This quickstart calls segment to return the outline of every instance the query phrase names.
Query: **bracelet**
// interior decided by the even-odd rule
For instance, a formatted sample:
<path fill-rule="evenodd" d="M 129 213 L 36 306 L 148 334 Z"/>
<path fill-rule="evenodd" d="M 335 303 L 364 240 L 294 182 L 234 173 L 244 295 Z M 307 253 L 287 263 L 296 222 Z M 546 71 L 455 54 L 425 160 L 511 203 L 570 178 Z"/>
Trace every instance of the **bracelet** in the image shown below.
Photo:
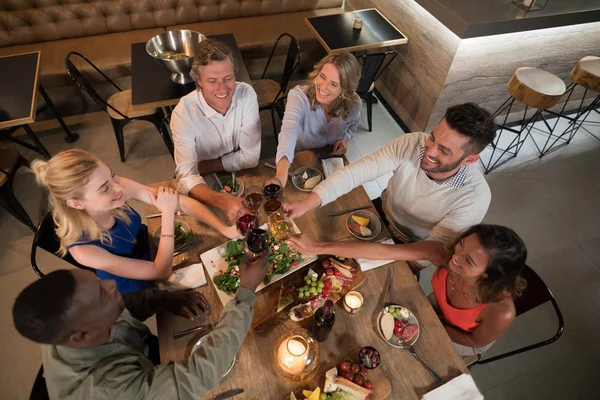
<path fill-rule="evenodd" d="M 160 234 L 161 239 L 162 237 L 166 237 L 175 238 L 175 235 L 173 234 Z"/>

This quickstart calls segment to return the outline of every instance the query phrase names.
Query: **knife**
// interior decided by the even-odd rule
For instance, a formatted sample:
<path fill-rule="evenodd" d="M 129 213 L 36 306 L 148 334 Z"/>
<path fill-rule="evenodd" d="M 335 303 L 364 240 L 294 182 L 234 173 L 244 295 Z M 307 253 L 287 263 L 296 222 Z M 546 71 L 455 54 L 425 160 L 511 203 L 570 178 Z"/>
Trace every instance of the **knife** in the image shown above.
<path fill-rule="evenodd" d="M 221 400 L 229 398 L 242 393 L 244 392 L 244 389 L 238 388 L 234 389 L 223 392 L 213 397 L 212 400 Z"/>
<path fill-rule="evenodd" d="M 174 333 L 173 335 L 173 339 L 177 339 L 182 337 L 188 334 L 196 332 L 200 332 L 206 330 L 210 330 L 214 329 L 217 325 L 219 321 L 215 321 L 210 323 L 198 326 L 197 327 L 178 332 Z"/>
<path fill-rule="evenodd" d="M 393 264 L 389 266 L 388 271 L 388 285 L 386 289 L 386 291 L 384 295 L 384 306 L 391 304 L 392 304 L 391 299 L 391 292 L 393 284 L 394 273 Z"/>
<path fill-rule="evenodd" d="M 345 210 L 342 211 L 329 213 L 329 216 L 335 217 L 333 216 L 339 216 L 355 211 L 361 210 L 368 209 L 373 207 L 373 205 L 364 205 L 366 206 L 362 206 Z"/>

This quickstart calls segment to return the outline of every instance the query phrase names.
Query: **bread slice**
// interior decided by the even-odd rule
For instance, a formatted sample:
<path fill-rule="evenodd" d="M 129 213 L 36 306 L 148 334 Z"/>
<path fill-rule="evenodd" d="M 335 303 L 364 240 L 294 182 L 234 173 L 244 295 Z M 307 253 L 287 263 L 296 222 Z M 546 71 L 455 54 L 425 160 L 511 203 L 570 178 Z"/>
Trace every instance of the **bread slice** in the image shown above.
<path fill-rule="evenodd" d="M 394 333 L 395 318 L 389 313 L 384 313 L 381 318 L 380 320 L 380 324 L 383 335 L 386 339 L 386 340 L 390 341 Z"/>
<path fill-rule="evenodd" d="M 339 387 L 337 388 L 349 394 L 357 400 L 364 400 L 371 395 L 371 391 L 356 384 L 344 378 L 336 377 L 335 384 Z"/>

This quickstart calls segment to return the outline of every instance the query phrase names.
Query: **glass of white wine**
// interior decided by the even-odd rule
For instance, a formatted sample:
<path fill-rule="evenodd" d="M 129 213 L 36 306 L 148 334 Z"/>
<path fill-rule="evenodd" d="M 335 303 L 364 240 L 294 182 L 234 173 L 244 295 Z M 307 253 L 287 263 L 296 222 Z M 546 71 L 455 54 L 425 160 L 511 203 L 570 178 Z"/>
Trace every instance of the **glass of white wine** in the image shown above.
<path fill-rule="evenodd" d="M 283 241 L 289 239 L 295 232 L 292 223 L 284 216 L 282 212 L 278 211 L 269 215 L 269 229 L 272 236 L 279 240 Z"/>

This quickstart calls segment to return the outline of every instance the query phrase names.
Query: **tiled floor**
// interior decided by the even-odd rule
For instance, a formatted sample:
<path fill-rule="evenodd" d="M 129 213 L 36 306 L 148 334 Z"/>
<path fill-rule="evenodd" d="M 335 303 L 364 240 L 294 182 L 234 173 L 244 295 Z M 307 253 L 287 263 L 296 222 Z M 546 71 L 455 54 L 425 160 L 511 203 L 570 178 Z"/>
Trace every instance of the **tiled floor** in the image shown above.
<path fill-rule="evenodd" d="M 597 399 L 597 378 L 600 374 L 600 318 L 600 180 L 597 175 L 600 170 L 600 143 L 581 131 L 572 144 L 539 161 L 529 140 L 519 157 L 487 177 L 492 191 L 492 203 L 484 221 L 509 225 L 523 237 L 529 249 L 529 264 L 542 276 L 554 293 L 565 317 L 565 335 L 553 345 L 485 366 L 477 366 L 470 370 L 487 399 Z M 11 307 L 17 293 L 27 284 L 35 279 L 29 263 L 30 246 L 33 236 L 30 230 L 0 209 L 0 230 L 5 244 L 0 252 L 0 317 L 4 322 L 0 328 L 0 337 L 4 345 L 0 376 L 1 398 L 26 398 L 41 360 L 38 346 L 20 337 L 12 326 Z M 126 128 L 127 163 L 121 163 L 108 117 L 102 113 L 86 116 L 84 123 L 71 127 L 82 136 L 74 146 L 65 143 L 59 130 L 48 130 L 38 127 L 41 139 L 52 154 L 71 147 L 81 147 L 95 152 L 119 174 L 146 183 L 171 178 L 174 165 L 154 127 L 141 121 Z M 519 318 L 507 334 L 497 342 L 492 351 L 496 353 L 551 336 L 557 324 L 549 307 L 542 307 Z M 349 146 L 347 156 L 352 161 L 372 152 L 403 132 L 380 104 L 374 107 L 374 128 L 372 133 L 366 132 L 366 109 L 359 129 Z M 37 221 L 44 206 L 43 191 L 35 185 L 32 175 L 23 172 L 16 180 L 15 190 L 33 219 Z M 273 155 L 274 144 L 269 115 L 264 115 L 263 155 Z M 38 256 L 39 264 L 50 270 L 64 266 L 57 258 L 42 251 Z M 389 177 L 382 177 L 365 185 L 371 199 L 379 196 Z M 420 279 L 425 292 L 431 291 L 428 281 L 432 271 L 425 271 Z M 32 159 L 36 156 L 28 151 L 20 149 L 27 158 Z M 599 126 L 587 127 L 600 135 Z M 600 115 L 594 114 L 592 119 L 600 122 Z M 140 212 L 144 207 L 133 204 Z"/>

